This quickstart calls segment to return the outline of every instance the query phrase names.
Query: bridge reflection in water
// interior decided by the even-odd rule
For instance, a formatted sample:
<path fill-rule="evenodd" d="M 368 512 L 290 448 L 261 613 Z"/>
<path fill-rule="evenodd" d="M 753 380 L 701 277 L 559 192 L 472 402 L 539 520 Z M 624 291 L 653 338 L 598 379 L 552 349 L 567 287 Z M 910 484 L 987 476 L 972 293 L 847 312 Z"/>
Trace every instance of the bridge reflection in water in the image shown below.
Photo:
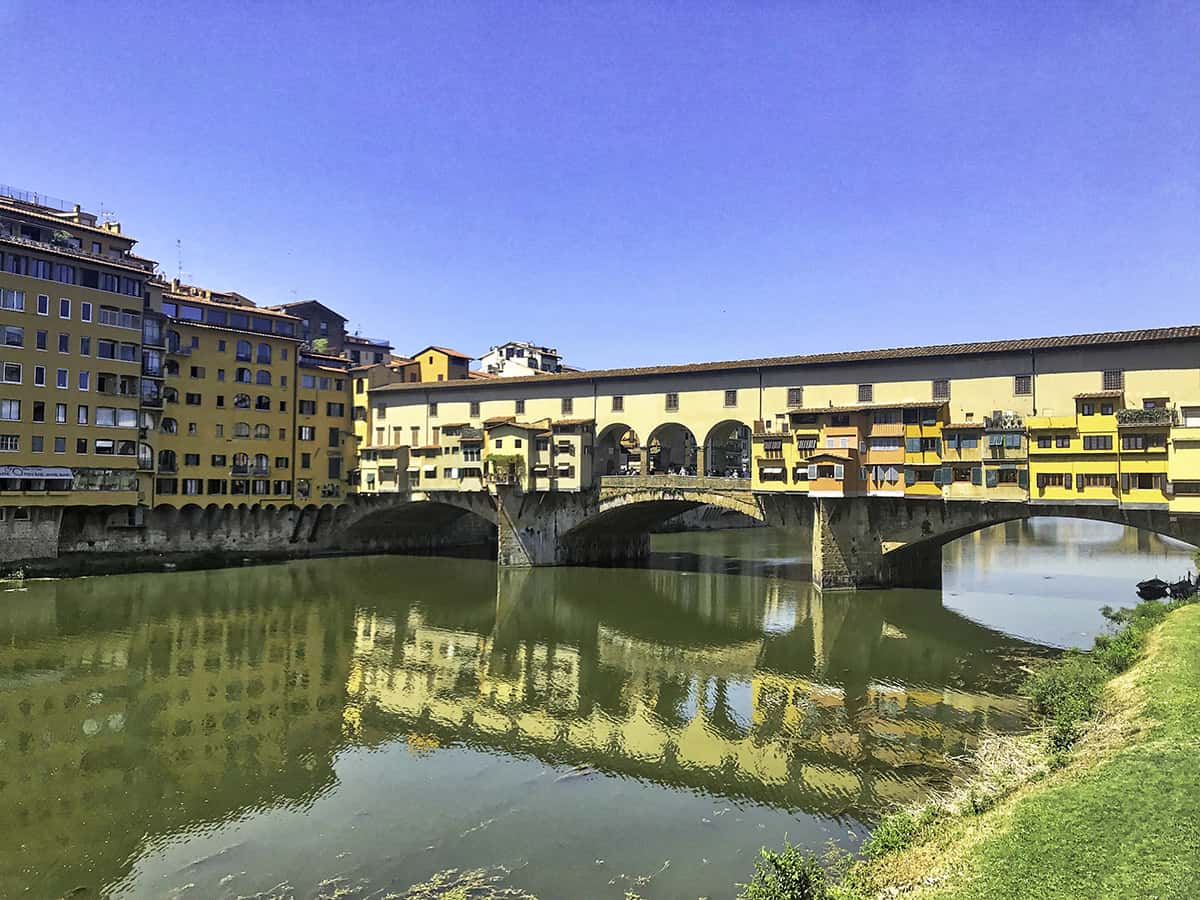
<path fill-rule="evenodd" d="M 1024 710 L 1013 694 L 1018 658 L 1041 649 L 989 630 L 943 608 L 938 593 L 904 591 L 826 597 L 789 577 L 786 560 L 737 575 L 737 562 L 676 555 L 655 560 L 660 569 L 543 569 L 500 572 L 484 561 L 379 557 L 312 561 L 248 569 L 39 582 L 5 593 L 0 615 L 0 818 L 8 847 L 0 852 L 0 895 L 31 887 L 39 897 L 135 878 L 137 862 L 155 846 L 185 842 L 215 824 L 282 807 L 305 813 L 321 797 L 343 789 L 338 759 L 346 750 L 405 742 L 418 752 L 452 744 L 562 765 L 586 766 L 641 782 L 863 820 L 948 774 L 948 757 L 970 747 L 982 730 L 1016 727 Z"/>
<path fill-rule="evenodd" d="M 724 574 L 555 569 L 500 572 L 491 629 L 454 627 L 433 604 L 359 610 L 344 713 L 350 732 L 370 741 L 406 733 L 424 744 L 461 743 L 507 753 L 530 754 L 551 763 L 594 767 L 606 772 L 811 812 L 869 818 L 890 803 L 906 801 L 950 772 L 950 757 L 972 747 L 980 731 L 1019 728 L 1025 704 L 1014 696 L 1014 659 L 1042 650 L 988 630 L 943 608 L 938 593 L 918 592 L 825 597 L 805 584 Z"/>

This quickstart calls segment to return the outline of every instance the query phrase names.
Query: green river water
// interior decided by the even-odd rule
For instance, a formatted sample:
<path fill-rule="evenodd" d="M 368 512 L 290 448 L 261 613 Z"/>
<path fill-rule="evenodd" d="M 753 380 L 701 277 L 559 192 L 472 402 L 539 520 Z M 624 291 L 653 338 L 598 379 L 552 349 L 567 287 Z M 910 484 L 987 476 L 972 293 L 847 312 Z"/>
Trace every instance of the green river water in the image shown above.
<path fill-rule="evenodd" d="M 162 573 L 0 584 L 0 897 L 387 897 L 451 869 L 479 870 L 492 887 L 544 898 L 731 897 L 749 876 L 758 846 L 788 839 L 817 849 L 831 841 L 853 850 L 880 811 L 946 782 L 983 731 L 1023 728 L 1027 709 L 1015 692 L 1025 663 L 1059 646 L 1088 644 L 1102 622 L 1098 606 L 1132 602 L 1132 583 L 1154 574 L 1177 579 L 1191 564 L 1188 548 L 1114 526 L 1049 520 L 997 526 L 946 548 L 943 590 L 818 594 L 806 583 L 804 535 L 765 529 L 655 536 L 653 557 L 644 568 L 501 571 L 485 560 L 385 557 L 328 559 L 215 571 Z"/>

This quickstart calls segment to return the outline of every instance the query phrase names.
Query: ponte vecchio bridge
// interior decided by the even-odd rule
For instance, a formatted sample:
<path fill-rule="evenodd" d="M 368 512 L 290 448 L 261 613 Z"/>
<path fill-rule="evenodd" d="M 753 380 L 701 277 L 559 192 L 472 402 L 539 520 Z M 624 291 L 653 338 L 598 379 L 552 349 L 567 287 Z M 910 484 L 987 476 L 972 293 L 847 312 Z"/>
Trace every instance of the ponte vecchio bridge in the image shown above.
<path fill-rule="evenodd" d="M 953 539 L 991 524 L 1036 516 L 1067 516 L 1118 523 L 1200 543 L 1200 325 L 1173 328 L 513 378 L 410 384 L 391 382 L 385 365 L 369 371 L 356 384 L 361 494 L 346 527 L 421 527 L 435 507 L 472 514 L 496 527 L 502 566 L 585 564 L 637 558 L 647 552 L 649 531 L 684 510 L 713 505 L 768 524 L 804 526 L 810 530 L 814 583 L 826 588 L 872 585 L 933 585 L 940 577 L 940 547 Z"/>

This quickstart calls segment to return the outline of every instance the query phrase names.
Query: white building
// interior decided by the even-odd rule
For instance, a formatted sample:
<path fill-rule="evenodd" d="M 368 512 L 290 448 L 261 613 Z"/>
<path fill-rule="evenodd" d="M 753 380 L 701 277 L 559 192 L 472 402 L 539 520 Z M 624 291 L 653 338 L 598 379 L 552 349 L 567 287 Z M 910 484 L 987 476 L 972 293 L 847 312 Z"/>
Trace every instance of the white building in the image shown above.
<path fill-rule="evenodd" d="M 528 376 L 536 373 L 551 374 L 558 374 L 570 368 L 562 366 L 560 354 L 553 348 L 543 347 L 520 341 L 511 341 L 500 345 L 491 347 L 488 352 L 480 357 L 481 371 L 495 376 L 506 377 Z"/>

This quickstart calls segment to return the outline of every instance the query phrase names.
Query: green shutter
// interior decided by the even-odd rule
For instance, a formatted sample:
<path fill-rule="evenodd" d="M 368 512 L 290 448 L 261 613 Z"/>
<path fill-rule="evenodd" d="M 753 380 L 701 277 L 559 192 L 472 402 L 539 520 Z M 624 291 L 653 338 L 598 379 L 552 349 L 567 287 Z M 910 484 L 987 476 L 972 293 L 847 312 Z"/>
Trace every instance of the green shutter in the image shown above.
<path fill-rule="evenodd" d="M 983 471 L 981 467 L 977 466 L 971 468 L 971 483 L 978 486 L 983 484 Z"/>
<path fill-rule="evenodd" d="M 1078 472 L 1075 477 L 1076 484 L 1076 488 L 1079 492 L 1084 490 L 1084 475 Z"/>
<path fill-rule="evenodd" d="M 921 450 L 921 443 L 919 438 L 913 438 L 909 437 L 905 439 L 905 444 L 906 452 L 913 453 L 919 453 Z"/>
<path fill-rule="evenodd" d="M 986 486 L 990 488 L 998 486 L 998 470 L 994 469 L 990 469 L 986 471 Z"/>
<path fill-rule="evenodd" d="M 905 468 L 905 482 L 907 486 L 912 486 L 916 484 L 917 476 L 915 469 L 909 468 Z"/>
<path fill-rule="evenodd" d="M 1018 472 L 1018 486 L 1023 489 L 1028 489 L 1029 485 L 1029 473 L 1027 469 L 1020 469 Z"/>

